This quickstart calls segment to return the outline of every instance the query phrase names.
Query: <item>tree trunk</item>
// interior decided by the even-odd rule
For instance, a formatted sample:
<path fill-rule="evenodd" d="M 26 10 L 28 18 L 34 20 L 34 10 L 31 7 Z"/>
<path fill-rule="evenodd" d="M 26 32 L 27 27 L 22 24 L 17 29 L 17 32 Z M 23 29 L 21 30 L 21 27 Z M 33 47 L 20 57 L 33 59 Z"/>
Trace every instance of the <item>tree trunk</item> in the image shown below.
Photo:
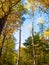
<path fill-rule="evenodd" d="M 1 34 L 3 29 L 7 19 L 7 18 L 6 14 L 1 20 L 0 18 L 0 36 Z"/>

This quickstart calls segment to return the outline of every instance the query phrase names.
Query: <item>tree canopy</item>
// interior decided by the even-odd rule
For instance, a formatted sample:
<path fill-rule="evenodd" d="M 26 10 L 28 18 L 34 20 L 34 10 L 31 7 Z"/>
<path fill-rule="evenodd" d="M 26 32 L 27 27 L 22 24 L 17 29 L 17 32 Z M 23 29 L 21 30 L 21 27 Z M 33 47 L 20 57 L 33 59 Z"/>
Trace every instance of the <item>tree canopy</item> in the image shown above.
<path fill-rule="evenodd" d="M 20 21 L 21 19 L 23 7 L 20 1 L 21 0 L 0 0 L 0 36 L 2 31 L 4 27 L 4 25 L 7 23 L 9 26 L 12 25 L 16 26 L 13 24 L 18 24 L 16 22 Z M 10 24 L 10 23 L 11 23 L 12 24 Z"/>

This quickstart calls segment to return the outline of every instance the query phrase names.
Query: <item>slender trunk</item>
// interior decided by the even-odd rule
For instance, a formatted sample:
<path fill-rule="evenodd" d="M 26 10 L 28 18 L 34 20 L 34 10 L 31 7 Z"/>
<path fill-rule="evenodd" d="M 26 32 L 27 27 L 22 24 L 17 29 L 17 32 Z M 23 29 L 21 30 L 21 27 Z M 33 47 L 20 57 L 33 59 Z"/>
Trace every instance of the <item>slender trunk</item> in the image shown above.
<path fill-rule="evenodd" d="M 32 22 L 32 39 L 33 51 L 33 59 L 34 57 L 33 61 L 33 65 L 36 65 L 36 56 L 35 49 L 34 38 L 34 22 Z"/>
<path fill-rule="evenodd" d="M 18 58 L 18 65 L 20 65 L 20 55 L 21 49 L 20 51 L 21 47 L 21 23 L 20 21 L 20 25 L 19 34 L 19 47 Z"/>

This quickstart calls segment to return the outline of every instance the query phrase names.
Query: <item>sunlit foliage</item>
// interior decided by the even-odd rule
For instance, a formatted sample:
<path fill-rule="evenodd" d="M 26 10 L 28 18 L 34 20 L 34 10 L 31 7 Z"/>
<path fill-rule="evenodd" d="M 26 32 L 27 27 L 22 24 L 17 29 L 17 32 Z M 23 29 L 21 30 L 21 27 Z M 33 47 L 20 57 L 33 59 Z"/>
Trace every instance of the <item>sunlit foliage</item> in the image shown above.
<path fill-rule="evenodd" d="M 16 25 L 18 21 L 20 22 L 22 14 L 23 7 L 20 1 L 21 0 L 1 0 L 0 3 L 0 35 L 3 28 L 6 23 L 10 26 L 11 25 Z"/>

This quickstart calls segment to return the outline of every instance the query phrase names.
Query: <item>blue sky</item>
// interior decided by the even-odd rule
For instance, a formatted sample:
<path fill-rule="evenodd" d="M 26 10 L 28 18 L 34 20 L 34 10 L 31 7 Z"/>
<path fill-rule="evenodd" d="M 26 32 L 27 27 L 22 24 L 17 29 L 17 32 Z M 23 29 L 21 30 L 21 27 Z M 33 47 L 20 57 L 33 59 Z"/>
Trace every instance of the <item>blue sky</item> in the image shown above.
<path fill-rule="evenodd" d="M 31 35 L 31 29 L 30 31 L 29 27 L 32 23 L 32 19 L 30 19 L 28 15 L 24 15 L 24 16 L 26 19 L 23 24 L 22 26 L 21 39 L 21 43 L 24 43 L 27 38 Z M 39 31 L 39 25 L 38 27 L 37 23 L 38 25 L 37 20 L 40 16 L 40 12 L 39 14 L 38 11 L 35 11 L 34 14 L 34 31 L 37 32 Z M 17 32 L 16 31 L 14 35 L 17 40 L 16 43 L 20 43 L 19 42 L 19 29 Z M 45 22 L 49 21 L 47 19 L 47 17 L 48 19 L 47 14 L 43 14 L 41 15 L 45 21 Z M 18 44 L 16 46 L 16 50 L 18 48 Z"/>

